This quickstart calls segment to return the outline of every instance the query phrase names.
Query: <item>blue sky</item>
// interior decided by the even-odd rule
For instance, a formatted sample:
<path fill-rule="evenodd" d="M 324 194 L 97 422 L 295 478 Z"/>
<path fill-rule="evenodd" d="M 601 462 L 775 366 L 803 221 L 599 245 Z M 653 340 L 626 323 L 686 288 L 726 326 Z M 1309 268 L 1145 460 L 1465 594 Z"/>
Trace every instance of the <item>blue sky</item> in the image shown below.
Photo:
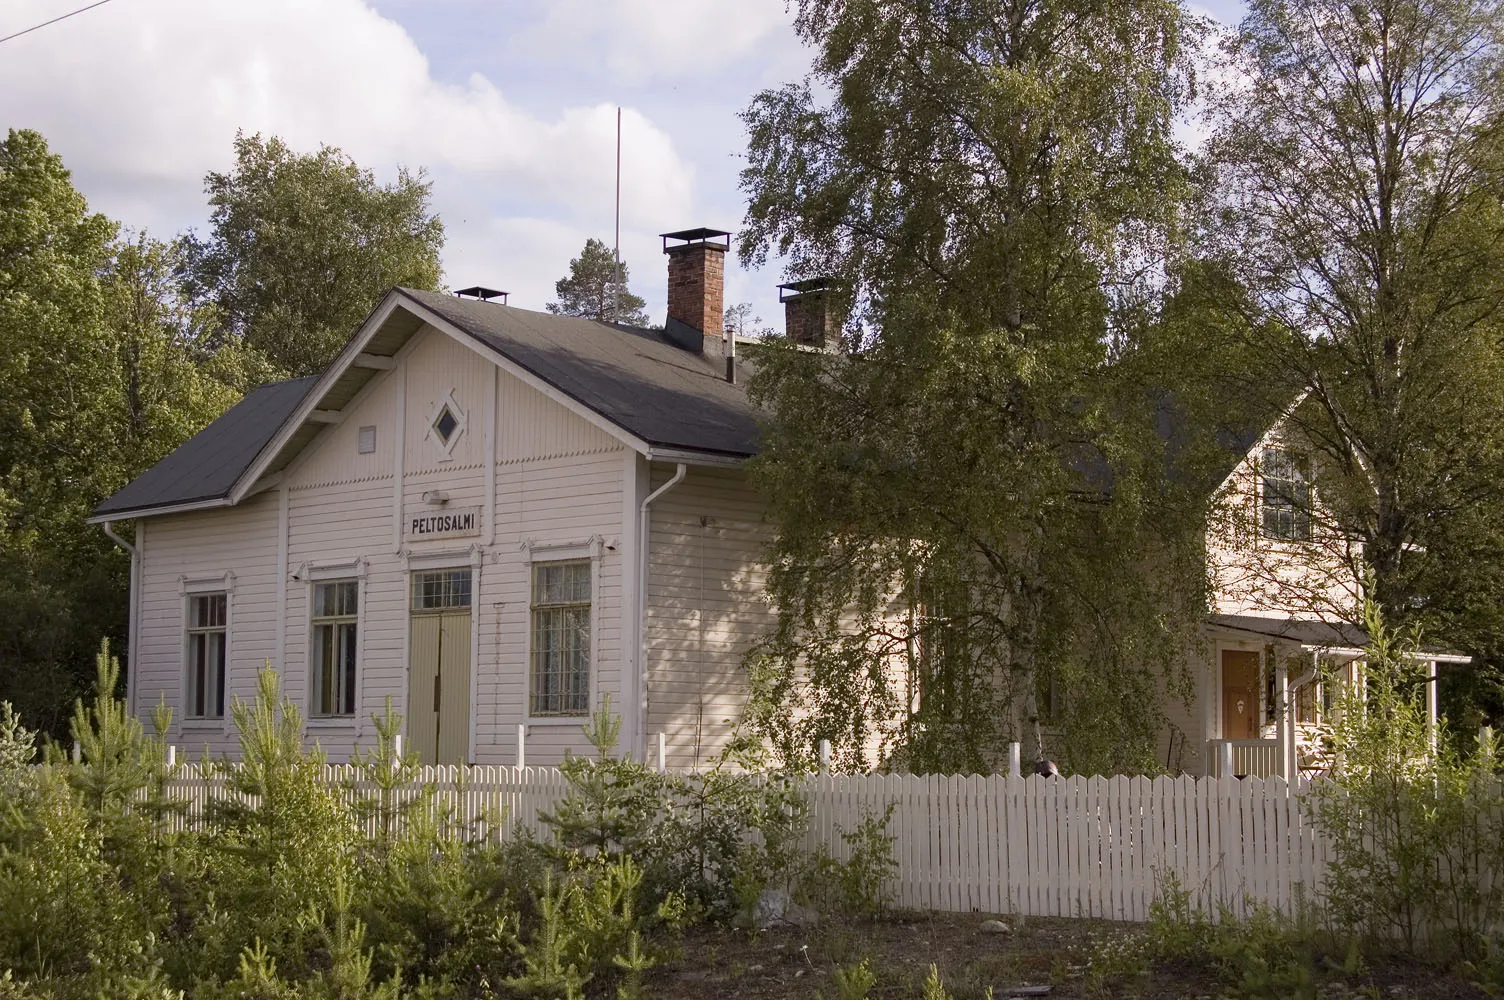
<path fill-rule="evenodd" d="M 666 282 L 657 233 L 701 224 L 735 231 L 743 214 L 737 182 L 745 142 L 738 113 L 757 90 L 801 77 L 809 57 L 794 36 L 785 0 L 373 0 L 114 0 L 105 6 L 0 46 L 0 122 L 40 129 L 69 164 L 93 208 L 164 237 L 206 223 L 201 177 L 228 165 L 235 128 L 279 134 L 298 148 L 336 144 L 386 178 L 400 165 L 428 168 L 448 235 L 444 267 L 450 285 L 484 284 L 509 289 L 516 305 L 540 309 L 588 235 L 611 239 L 615 107 L 623 106 L 623 247 L 636 290 L 661 320 Z M 772 263 L 761 273 L 728 266 L 727 302 L 751 301 L 768 321 L 776 321 L 778 268 Z M 9 0 L 0 7 L 0 36 L 73 9 L 81 0 Z M 1238 19 L 1242 4 L 1222 0 L 1199 7 L 1228 24 Z"/>

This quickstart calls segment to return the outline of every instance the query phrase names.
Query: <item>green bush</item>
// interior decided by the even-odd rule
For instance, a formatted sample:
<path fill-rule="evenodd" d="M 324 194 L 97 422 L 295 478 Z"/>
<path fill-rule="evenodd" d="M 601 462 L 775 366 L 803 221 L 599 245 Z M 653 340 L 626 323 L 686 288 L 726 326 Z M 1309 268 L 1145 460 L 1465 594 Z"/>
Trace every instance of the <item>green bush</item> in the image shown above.
<path fill-rule="evenodd" d="M 1364 686 L 1341 691 L 1326 737 L 1335 762 L 1329 779 L 1317 782 L 1308 801 L 1312 817 L 1329 838 L 1334 851 L 1322 889 L 1332 921 L 1377 946 L 1402 945 L 1409 953 L 1428 952 L 1446 958 L 1478 959 L 1498 947 L 1504 903 L 1504 795 L 1500 791 L 1498 746 L 1486 737 L 1472 755 L 1462 755 L 1443 731 L 1436 733 L 1436 752 L 1429 745 L 1417 639 L 1391 635 L 1376 612 L 1370 612 L 1368 626 L 1371 638 Z"/>
<path fill-rule="evenodd" d="M 645 996 L 644 977 L 694 920 L 733 918 L 742 899 L 774 886 L 838 908 L 876 910 L 893 862 L 885 817 L 868 817 L 846 836 L 851 860 L 843 865 L 803 850 L 810 811 L 798 777 L 753 773 L 760 761 L 742 748 L 705 775 L 665 776 L 614 753 L 618 722 L 603 710 L 587 727 L 597 753 L 565 761 L 571 793 L 548 818 L 553 838 L 537 843 L 522 833 L 500 839 L 504 817 L 489 816 L 464 830 L 419 781 L 417 763 L 394 752 L 402 720 L 389 706 L 375 718 L 376 746 L 355 755 L 357 780 L 342 788 L 327 781 L 323 756 L 301 743 L 302 719 L 270 668 L 260 674 L 255 698 L 230 706 L 240 745 L 238 761 L 204 762 L 216 784 L 202 813 L 190 817 L 172 795 L 164 741 L 172 716 L 159 705 L 150 733 L 113 698 L 119 667 L 101 651 L 96 696 L 76 708 L 72 734 L 82 750 L 81 764 L 53 744 L 36 765 L 33 741 L 14 715 L 0 708 L 0 900 L 0 997 L 246 1000 L 410 1000 L 502 996 Z"/>

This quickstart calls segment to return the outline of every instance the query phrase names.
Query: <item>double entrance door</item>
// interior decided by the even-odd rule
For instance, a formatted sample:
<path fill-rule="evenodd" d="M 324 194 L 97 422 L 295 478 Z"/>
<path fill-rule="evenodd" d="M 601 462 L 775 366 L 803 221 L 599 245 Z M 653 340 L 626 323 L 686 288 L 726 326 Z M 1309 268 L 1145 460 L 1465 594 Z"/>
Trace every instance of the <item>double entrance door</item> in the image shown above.
<path fill-rule="evenodd" d="M 469 746 L 471 650 L 472 636 L 471 571 L 467 568 L 413 573 L 412 578 L 407 726 L 408 748 L 425 764 L 467 763 Z"/>

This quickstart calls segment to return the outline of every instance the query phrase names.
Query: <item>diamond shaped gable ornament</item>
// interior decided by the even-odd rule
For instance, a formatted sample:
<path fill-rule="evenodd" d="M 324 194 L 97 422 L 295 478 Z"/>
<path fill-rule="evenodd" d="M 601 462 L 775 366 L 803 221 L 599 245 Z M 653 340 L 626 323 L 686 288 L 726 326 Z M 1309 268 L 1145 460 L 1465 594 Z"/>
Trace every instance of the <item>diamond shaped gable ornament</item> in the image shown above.
<path fill-rule="evenodd" d="M 453 456 L 453 450 L 466 428 L 466 417 L 465 412 L 454 398 L 453 390 L 450 390 L 443 399 L 438 402 L 429 414 L 427 437 L 441 453 L 440 460 L 450 460 Z"/>

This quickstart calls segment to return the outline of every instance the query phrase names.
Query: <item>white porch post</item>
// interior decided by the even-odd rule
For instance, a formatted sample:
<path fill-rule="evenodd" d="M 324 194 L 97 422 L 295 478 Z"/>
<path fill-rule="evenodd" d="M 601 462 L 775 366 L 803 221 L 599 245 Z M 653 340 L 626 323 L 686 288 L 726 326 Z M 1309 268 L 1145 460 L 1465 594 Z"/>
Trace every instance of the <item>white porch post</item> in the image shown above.
<path fill-rule="evenodd" d="M 1283 656 L 1276 656 L 1275 688 L 1276 710 L 1276 736 L 1279 752 L 1277 766 L 1277 775 L 1288 780 L 1291 776 L 1290 763 L 1291 755 L 1289 748 L 1292 744 L 1290 693 L 1288 659 Z"/>
<path fill-rule="evenodd" d="M 1435 757 L 1437 749 L 1438 707 L 1438 687 L 1439 673 L 1437 661 L 1433 660 L 1428 661 L 1425 687 L 1426 697 L 1426 721 L 1428 750 L 1431 756 Z"/>

